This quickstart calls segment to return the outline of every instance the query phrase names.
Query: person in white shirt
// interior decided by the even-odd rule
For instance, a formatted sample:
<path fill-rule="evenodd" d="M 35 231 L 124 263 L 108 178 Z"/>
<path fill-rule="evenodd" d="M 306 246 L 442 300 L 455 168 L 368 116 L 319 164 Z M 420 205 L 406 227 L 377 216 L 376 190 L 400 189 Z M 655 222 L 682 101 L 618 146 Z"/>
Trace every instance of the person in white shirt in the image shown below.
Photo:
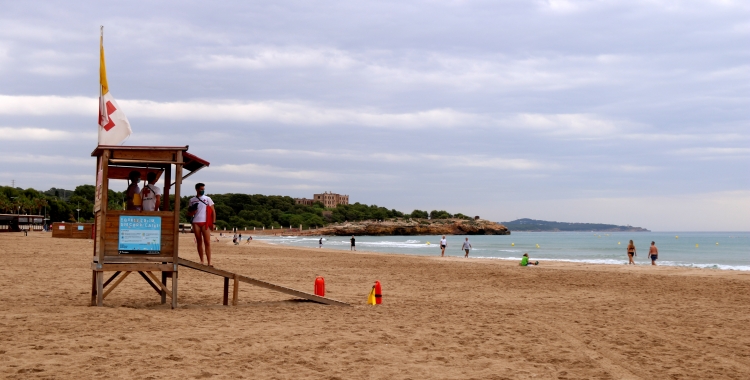
<path fill-rule="evenodd" d="M 160 207 L 161 203 L 161 189 L 155 185 L 156 179 L 156 173 L 150 171 L 147 175 L 147 179 L 148 183 L 141 189 L 142 205 L 144 211 L 158 211 Z"/>
<path fill-rule="evenodd" d="M 444 234 L 440 242 L 441 252 L 441 257 L 444 257 L 445 250 L 447 246 L 447 242 L 446 237 Z"/>
<path fill-rule="evenodd" d="M 468 236 L 466 239 L 465 237 L 465 242 L 463 243 L 462 248 L 465 252 L 465 258 L 468 258 L 470 249 L 472 249 L 472 247 L 469 241 Z"/>
<path fill-rule="evenodd" d="M 214 203 L 211 198 L 205 195 L 205 184 L 199 183 L 195 185 L 196 192 L 196 196 L 191 198 L 188 205 L 188 217 L 192 217 L 192 225 L 195 236 L 199 256 L 201 264 L 204 264 L 204 244 L 205 246 L 205 253 L 207 260 L 207 265 L 212 267 L 211 260 L 210 231 L 216 221 L 216 215 L 214 207 Z"/>

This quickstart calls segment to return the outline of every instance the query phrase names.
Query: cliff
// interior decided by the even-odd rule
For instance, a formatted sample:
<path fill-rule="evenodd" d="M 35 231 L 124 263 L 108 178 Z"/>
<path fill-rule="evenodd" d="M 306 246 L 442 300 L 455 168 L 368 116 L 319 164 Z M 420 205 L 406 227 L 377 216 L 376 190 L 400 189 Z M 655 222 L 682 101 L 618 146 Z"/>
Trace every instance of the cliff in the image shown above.
<path fill-rule="evenodd" d="M 335 236 L 366 235 L 376 236 L 399 235 L 509 235 L 510 231 L 504 226 L 495 222 L 483 220 L 440 219 L 434 220 L 412 219 L 407 221 L 403 220 L 378 222 L 374 221 L 350 222 L 332 225 L 312 230 L 301 231 L 300 235 L 322 235 Z"/>

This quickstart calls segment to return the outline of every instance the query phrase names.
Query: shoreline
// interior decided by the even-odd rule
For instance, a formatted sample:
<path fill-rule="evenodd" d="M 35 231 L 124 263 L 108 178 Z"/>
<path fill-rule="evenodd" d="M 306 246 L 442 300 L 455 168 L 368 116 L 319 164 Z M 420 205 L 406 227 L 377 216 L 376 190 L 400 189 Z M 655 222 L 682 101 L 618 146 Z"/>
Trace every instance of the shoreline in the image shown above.
<path fill-rule="evenodd" d="M 619 263 L 611 263 L 591 262 L 582 260 L 578 261 L 566 259 L 540 259 L 540 266 L 529 266 L 525 268 L 548 268 L 567 269 L 582 268 L 589 269 L 592 267 L 602 266 L 610 268 L 624 268 L 637 269 L 647 271 L 681 270 L 690 271 L 704 271 L 708 273 L 714 272 L 721 273 L 734 273 L 746 275 L 750 277 L 750 270 L 714 268 L 706 267 L 695 267 L 679 265 L 661 265 L 653 266 L 649 263 L 639 263 L 633 266 Z M 465 258 L 459 255 L 453 255 L 442 257 L 438 255 L 409 254 L 394 252 L 383 252 L 362 250 L 350 251 L 345 249 L 308 247 L 268 242 L 263 239 L 254 239 L 253 242 L 258 242 L 268 246 L 273 247 L 316 252 L 328 252 L 332 253 L 347 252 L 354 254 L 379 255 L 401 257 L 414 257 L 440 261 L 486 263 L 491 263 L 496 262 L 504 265 L 519 266 L 520 258 L 482 257 L 473 257 Z M 550 263 L 550 265 L 542 265 L 545 263 Z"/>

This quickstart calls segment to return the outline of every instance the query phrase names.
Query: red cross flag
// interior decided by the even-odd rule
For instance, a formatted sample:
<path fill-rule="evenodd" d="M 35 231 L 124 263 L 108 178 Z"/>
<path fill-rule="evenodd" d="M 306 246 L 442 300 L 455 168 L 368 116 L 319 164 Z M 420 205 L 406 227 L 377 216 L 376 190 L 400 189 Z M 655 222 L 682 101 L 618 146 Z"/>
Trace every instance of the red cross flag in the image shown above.
<path fill-rule="evenodd" d="M 103 26 L 100 38 L 100 87 L 98 145 L 120 145 L 132 132 L 129 122 L 117 103 L 109 91 L 106 74 L 105 61 L 105 57 L 103 45 Z"/>

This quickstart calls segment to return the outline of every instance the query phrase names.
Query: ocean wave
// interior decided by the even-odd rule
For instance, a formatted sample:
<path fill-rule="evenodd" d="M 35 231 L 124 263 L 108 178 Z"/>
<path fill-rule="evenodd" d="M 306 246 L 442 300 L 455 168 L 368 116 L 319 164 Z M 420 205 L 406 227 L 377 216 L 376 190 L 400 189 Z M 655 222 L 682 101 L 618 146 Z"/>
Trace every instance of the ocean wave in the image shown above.
<path fill-rule="evenodd" d="M 659 263 L 660 266 L 682 267 L 708 269 L 729 270 L 750 271 L 750 266 L 738 265 L 712 264 L 685 263 L 664 261 Z M 534 257 L 533 260 L 542 262 L 546 261 L 597 264 L 622 265 L 628 264 L 626 260 L 610 259 L 554 259 L 539 257 Z M 499 257 L 477 256 L 472 258 L 519 261 L 521 257 Z M 635 265 L 651 266 L 649 262 L 638 263 Z"/>

